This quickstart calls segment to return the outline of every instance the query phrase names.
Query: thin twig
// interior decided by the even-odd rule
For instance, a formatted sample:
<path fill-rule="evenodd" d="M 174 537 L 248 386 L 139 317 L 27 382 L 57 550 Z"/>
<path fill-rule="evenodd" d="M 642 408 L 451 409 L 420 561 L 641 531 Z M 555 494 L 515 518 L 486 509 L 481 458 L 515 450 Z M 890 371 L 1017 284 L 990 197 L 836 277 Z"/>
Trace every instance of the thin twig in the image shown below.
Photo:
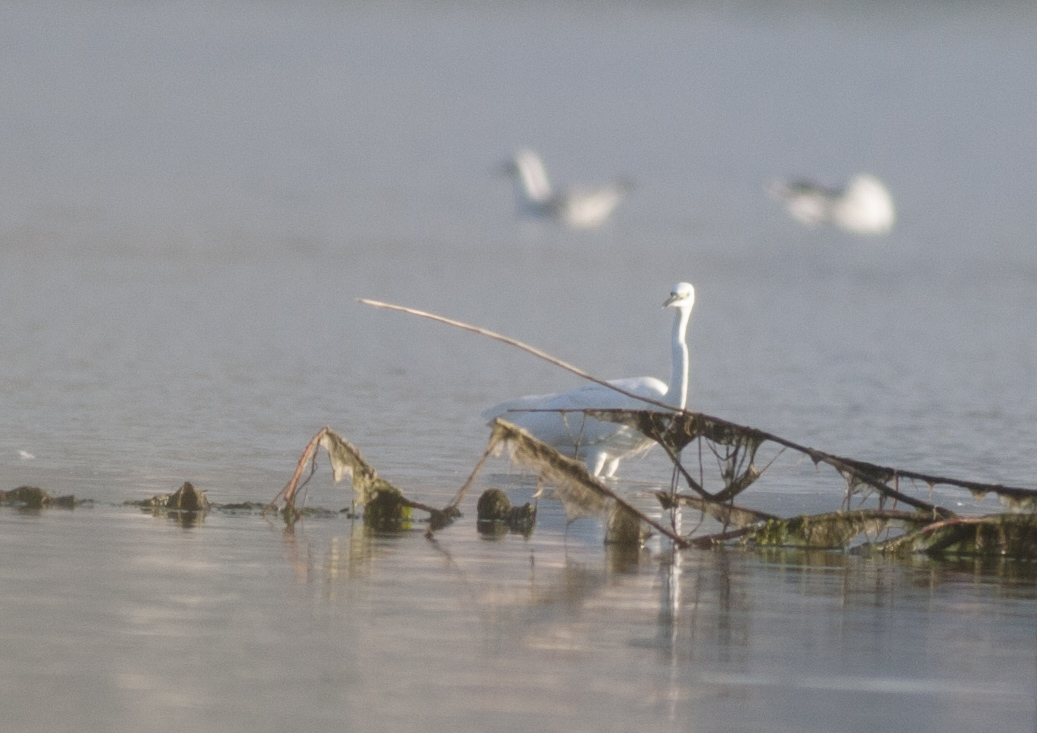
<path fill-rule="evenodd" d="M 276 512 L 278 502 L 284 500 L 285 506 L 294 508 L 294 501 L 295 495 L 299 488 L 307 483 L 316 470 L 317 450 L 320 440 L 329 429 L 324 426 L 307 445 L 300 458 L 294 473 L 291 479 L 282 490 L 263 510 L 263 514 L 272 511 Z M 310 464 L 310 474 L 300 483 L 304 467 L 309 460 Z"/>

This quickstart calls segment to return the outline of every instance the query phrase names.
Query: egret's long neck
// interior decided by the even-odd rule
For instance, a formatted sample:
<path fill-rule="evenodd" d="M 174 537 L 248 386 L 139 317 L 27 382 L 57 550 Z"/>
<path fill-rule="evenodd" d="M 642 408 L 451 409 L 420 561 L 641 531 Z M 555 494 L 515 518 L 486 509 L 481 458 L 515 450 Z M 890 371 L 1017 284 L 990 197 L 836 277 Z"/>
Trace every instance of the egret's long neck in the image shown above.
<path fill-rule="evenodd" d="M 544 203 L 552 197 L 552 190 L 544 167 L 540 159 L 532 154 L 520 154 L 516 159 L 516 166 L 523 193 L 528 200 L 537 203 Z"/>
<path fill-rule="evenodd" d="M 689 355 L 686 340 L 686 332 L 692 308 L 683 307 L 678 309 L 673 324 L 671 344 L 672 352 L 672 367 L 669 385 L 665 401 L 683 410 L 686 405 L 689 383 Z"/>

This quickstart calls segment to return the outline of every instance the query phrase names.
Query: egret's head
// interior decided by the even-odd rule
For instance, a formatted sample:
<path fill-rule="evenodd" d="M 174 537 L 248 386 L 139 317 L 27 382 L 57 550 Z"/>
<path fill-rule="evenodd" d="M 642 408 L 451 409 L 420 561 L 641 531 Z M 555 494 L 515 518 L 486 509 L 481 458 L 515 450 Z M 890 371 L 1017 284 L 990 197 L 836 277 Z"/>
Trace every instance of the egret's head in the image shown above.
<path fill-rule="evenodd" d="M 694 304 L 695 296 L 694 288 L 690 283 L 684 282 L 680 282 L 673 286 L 670 296 L 666 300 L 663 304 L 664 307 L 686 308 L 690 310 Z"/>

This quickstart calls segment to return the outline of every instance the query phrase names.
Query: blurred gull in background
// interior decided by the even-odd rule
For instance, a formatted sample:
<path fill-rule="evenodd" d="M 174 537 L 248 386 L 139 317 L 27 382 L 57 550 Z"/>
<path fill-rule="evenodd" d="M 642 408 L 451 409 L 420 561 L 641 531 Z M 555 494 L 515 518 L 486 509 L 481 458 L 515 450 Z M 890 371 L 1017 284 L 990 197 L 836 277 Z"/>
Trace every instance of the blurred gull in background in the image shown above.
<path fill-rule="evenodd" d="M 522 215 L 554 219 L 570 227 L 587 229 L 597 227 L 605 221 L 634 185 L 630 180 L 621 178 L 609 184 L 595 188 L 573 187 L 557 193 L 553 191 L 543 163 L 538 155 L 530 150 L 524 149 L 517 152 L 513 159 L 505 164 L 504 171 L 514 178 L 519 211 Z"/>
<path fill-rule="evenodd" d="M 788 211 L 795 219 L 809 226 L 831 224 L 851 233 L 871 235 L 886 234 L 891 230 L 895 219 L 895 212 L 891 195 L 883 183 L 875 177 L 868 174 L 858 174 L 844 188 L 838 189 L 827 188 L 809 181 L 773 182 L 768 189 L 770 195 L 784 203 Z"/>

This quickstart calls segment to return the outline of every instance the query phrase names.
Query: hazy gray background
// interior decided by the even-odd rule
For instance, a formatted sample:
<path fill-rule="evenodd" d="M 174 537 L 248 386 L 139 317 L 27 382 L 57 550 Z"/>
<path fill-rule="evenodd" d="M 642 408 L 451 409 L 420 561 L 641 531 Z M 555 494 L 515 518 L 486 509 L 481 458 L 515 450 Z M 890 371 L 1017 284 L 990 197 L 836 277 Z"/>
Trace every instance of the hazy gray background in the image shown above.
<path fill-rule="evenodd" d="M 286 481 L 305 442 L 325 424 L 354 441 L 386 477 L 433 504 L 455 492 L 486 445 L 480 410 L 509 396 L 569 388 L 576 379 L 496 342 L 354 303 L 359 295 L 415 306 L 501 330 L 606 377 L 667 374 L 669 315 L 658 308 L 675 280 L 694 282 L 691 407 L 828 450 L 907 468 L 1035 487 L 1037 284 L 1033 191 L 1037 190 L 1037 12 L 1031 3 L 586 3 L 11 2 L 0 5 L 0 487 L 29 483 L 110 503 L 171 490 L 190 479 L 217 501 L 269 500 Z M 9 625 L 0 666 L 12 730 L 59 730 L 284 729 L 514 727 L 603 730 L 647 722 L 679 730 L 821 730 L 1033 728 L 1033 583 L 990 583 L 967 568 L 808 563 L 692 555 L 675 571 L 658 555 L 615 576 L 594 535 L 573 528 L 566 545 L 556 508 L 532 542 L 478 543 L 468 523 L 441 536 L 451 562 L 417 538 L 365 540 L 336 523 L 293 536 L 253 518 L 211 518 L 195 532 L 104 505 L 88 512 L 31 517 L 0 512 L 9 563 L 0 578 Z M 596 182 L 626 173 L 639 185 L 605 230 L 583 234 L 514 219 L 511 186 L 492 170 L 520 145 L 539 150 L 556 182 Z M 882 177 L 893 192 L 900 217 L 892 235 L 874 240 L 799 228 L 763 190 L 774 176 L 810 176 L 834 185 L 863 170 Z M 819 474 L 832 493 L 815 492 L 812 465 L 777 470 L 757 500 L 790 513 L 838 503 L 838 477 Z M 624 464 L 623 478 L 666 482 L 665 465 L 652 460 Z M 311 501 L 341 507 L 325 471 Z M 666 621 L 675 596 L 682 621 Z"/>

